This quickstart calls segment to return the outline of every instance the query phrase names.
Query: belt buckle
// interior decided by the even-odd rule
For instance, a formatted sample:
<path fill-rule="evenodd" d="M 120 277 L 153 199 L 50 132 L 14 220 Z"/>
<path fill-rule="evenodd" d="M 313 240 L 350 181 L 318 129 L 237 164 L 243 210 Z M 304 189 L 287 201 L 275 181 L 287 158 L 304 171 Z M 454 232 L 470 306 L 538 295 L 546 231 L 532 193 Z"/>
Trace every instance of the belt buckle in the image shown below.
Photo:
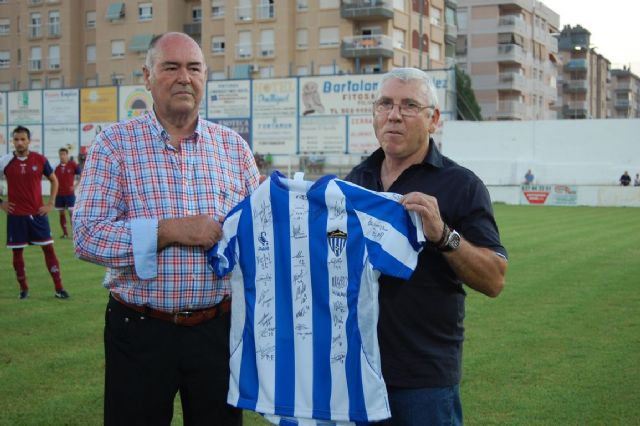
<path fill-rule="evenodd" d="M 193 315 L 193 311 L 179 311 L 181 312 L 176 312 L 173 317 L 173 322 L 178 325 L 182 319 L 187 319 Z"/>

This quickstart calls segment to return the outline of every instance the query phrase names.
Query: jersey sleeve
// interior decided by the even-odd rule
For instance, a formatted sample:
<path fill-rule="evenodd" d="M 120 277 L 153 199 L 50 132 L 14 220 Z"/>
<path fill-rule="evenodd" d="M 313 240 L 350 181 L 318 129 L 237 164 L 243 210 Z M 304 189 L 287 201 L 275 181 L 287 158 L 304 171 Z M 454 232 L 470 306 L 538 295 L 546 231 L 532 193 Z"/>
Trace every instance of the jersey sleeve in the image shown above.
<path fill-rule="evenodd" d="M 222 227 L 223 233 L 222 239 L 207 251 L 207 260 L 209 265 L 216 274 L 221 277 L 226 275 L 235 268 L 238 248 L 238 229 L 242 212 L 242 209 L 238 208 L 231 211 L 225 220 Z"/>
<path fill-rule="evenodd" d="M 44 160 L 43 165 L 43 174 L 47 177 L 48 177 L 53 173 L 53 169 L 50 164 L 46 157 L 43 157 Z"/>
<path fill-rule="evenodd" d="M 347 182 L 339 182 L 348 202 L 355 212 L 359 220 L 365 240 L 370 262 L 375 269 L 387 275 L 408 279 L 412 274 L 417 264 L 418 256 L 426 242 L 422 229 L 422 224 L 419 216 L 408 212 L 399 202 L 400 197 L 393 194 L 374 192 Z"/>

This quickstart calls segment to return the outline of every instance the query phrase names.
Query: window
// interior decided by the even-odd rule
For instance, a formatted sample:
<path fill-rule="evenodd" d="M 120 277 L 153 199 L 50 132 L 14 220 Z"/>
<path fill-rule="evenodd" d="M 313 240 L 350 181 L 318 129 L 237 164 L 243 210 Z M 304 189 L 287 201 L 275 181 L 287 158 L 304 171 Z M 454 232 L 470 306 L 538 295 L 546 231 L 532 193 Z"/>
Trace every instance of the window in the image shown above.
<path fill-rule="evenodd" d="M 308 0 L 296 0 L 296 7 L 297 11 L 304 11 L 308 10 Z"/>
<path fill-rule="evenodd" d="M 139 20 L 142 21 L 147 21 L 152 20 L 153 14 L 153 12 L 152 3 L 142 3 L 138 4 L 138 10 Z"/>
<path fill-rule="evenodd" d="M 398 29 L 394 28 L 393 31 L 393 44 L 394 48 L 398 48 L 403 49 L 405 48 L 405 31 L 401 29 Z"/>
<path fill-rule="evenodd" d="M 111 21 L 119 20 L 125 17 L 125 3 L 117 2 L 119 3 L 111 3 L 108 8 L 106 18 Z"/>
<path fill-rule="evenodd" d="M 0 51 L 0 69 L 2 69 L 9 68 L 11 60 L 10 55 L 10 51 L 4 50 L 6 51 Z"/>
<path fill-rule="evenodd" d="M 258 19 L 271 19 L 275 18 L 275 5 L 273 0 L 260 0 L 260 3 L 258 7 Z"/>
<path fill-rule="evenodd" d="M 36 38 L 41 37 L 41 14 L 39 13 L 32 13 L 30 16 L 30 37 L 32 38 Z"/>
<path fill-rule="evenodd" d="M 224 54 L 225 50 L 225 38 L 222 36 L 214 36 L 211 40 L 211 52 L 214 54 Z"/>
<path fill-rule="evenodd" d="M 96 27 L 96 12 L 94 11 L 90 11 L 86 13 L 86 18 L 85 22 L 87 30 L 88 29 L 92 29 Z"/>
<path fill-rule="evenodd" d="M 306 29 L 298 29 L 296 32 L 296 47 L 299 49 L 306 49 L 308 46 L 308 30 Z"/>
<path fill-rule="evenodd" d="M 153 34 L 137 34 L 133 36 L 133 37 L 129 46 L 129 51 L 133 52 L 142 53 L 147 52 L 150 43 L 153 37 Z"/>
<path fill-rule="evenodd" d="M 202 11 L 201 7 L 194 7 L 192 10 L 192 22 L 194 23 L 198 23 L 202 21 Z"/>
<path fill-rule="evenodd" d="M 274 77 L 274 67 L 272 66 L 264 66 L 260 68 L 260 77 L 263 78 L 269 78 Z"/>
<path fill-rule="evenodd" d="M 210 80 L 225 80 L 226 78 L 225 72 L 223 71 L 211 71 L 209 77 Z"/>
<path fill-rule="evenodd" d="M 124 81 L 124 75 L 120 74 L 113 74 L 111 77 L 113 86 L 114 85 L 121 85 Z"/>
<path fill-rule="evenodd" d="M 50 70 L 55 70 L 60 68 L 60 49 L 59 45 L 50 45 L 49 48 L 49 55 L 48 66 Z"/>
<path fill-rule="evenodd" d="M 87 79 L 86 80 L 86 87 L 93 87 L 97 86 L 97 79 L 95 78 L 89 78 Z"/>
<path fill-rule="evenodd" d="M 87 63 L 92 64 L 96 62 L 96 46 L 94 45 L 87 45 L 86 48 L 86 57 Z"/>
<path fill-rule="evenodd" d="M 405 9 L 404 0 L 393 0 L 393 8 L 397 10 L 404 11 Z"/>
<path fill-rule="evenodd" d="M 337 46 L 340 42 L 340 37 L 338 27 L 325 27 L 320 29 L 320 46 Z"/>
<path fill-rule="evenodd" d="M 260 33 L 260 57 L 273 57 L 275 54 L 275 37 L 274 30 L 269 29 L 267 30 L 262 30 Z"/>
<path fill-rule="evenodd" d="M 430 11 L 430 20 L 432 25 L 440 26 L 442 25 L 441 16 L 441 10 L 431 6 Z"/>
<path fill-rule="evenodd" d="M 237 57 L 241 59 L 244 58 L 248 58 L 252 57 L 252 53 L 251 32 L 249 31 L 242 31 L 238 33 Z"/>
<path fill-rule="evenodd" d="M 10 91 L 11 89 L 11 83 L 5 82 L 0 82 L 0 91 Z M 1 1 L 0 1 L 1 4 L 3 2 Z"/>
<path fill-rule="evenodd" d="M 457 17 L 458 29 L 462 31 L 466 31 L 467 29 L 467 19 L 468 17 L 467 10 L 462 10 L 458 9 L 457 12 Z"/>
<path fill-rule="evenodd" d="M 322 9 L 327 9 L 338 8 L 340 3 L 339 0 L 319 0 L 319 8 Z"/>
<path fill-rule="evenodd" d="M 10 19 L 6 18 L 2 18 L 1 20 L 0 18 L 0 35 L 6 35 L 10 34 Z"/>
<path fill-rule="evenodd" d="M 61 80 L 60 78 L 50 78 L 48 81 L 48 87 L 54 89 L 60 88 L 62 87 Z"/>
<path fill-rule="evenodd" d="M 240 21 L 252 21 L 252 4 L 251 0 L 238 0 L 238 6 L 236 9 L 236 19 Z"/>
<path fill-rule="evenodd" d="M 42 62 L 41 58 L 42 58 L 41 48 L 39 47 L 31 47 L 30 53 L 29 70 L 32 71 L 38 71 L 42 69 Z"/>
<path fill-rule="evenodd" d="M 111 43 L 111 52 L 112 58 L 120 58 L 125 56 L 125 41 L 123 40 L 112 40 Z"/>
<path fill-rule="evenodd" d="M 30 81 L 30 88 L 33 89 L 43 89 L 42 80 L 39 79 L 35 79 Z"/>
<path fill-rule="evenodd" d="M 440 44 L 431 42 L 429 51 L 430 53 L 430 59 L 438 61 L 441 60 L 441 51 L 440 53 L 441 48 Z"/>
<path fill-rule="evenodd" d="M 50 11 L 48 17 L 48 35 L 51 37 L 56 37 L 60 36 L 60 11 Z"/>
<path fill-rule="evenodd" d="M 296 72 L 297 76 L 307 76 L 309 73 L 308 67 L 306 66 L 300 66 L 298 67 Z"/>
<path fill-rule="evenodd" d="M 225 9 L 224 0 L 212 0 L 211 11 L 211 16 L 214 18 L 224 17 L 225 13 Z"/>
<path fill-rule="evenodd" d="M 332 75 L 336 73 L 336 66 L 332 65 L 320 65 L 318 71 L 318 75 Z"/>

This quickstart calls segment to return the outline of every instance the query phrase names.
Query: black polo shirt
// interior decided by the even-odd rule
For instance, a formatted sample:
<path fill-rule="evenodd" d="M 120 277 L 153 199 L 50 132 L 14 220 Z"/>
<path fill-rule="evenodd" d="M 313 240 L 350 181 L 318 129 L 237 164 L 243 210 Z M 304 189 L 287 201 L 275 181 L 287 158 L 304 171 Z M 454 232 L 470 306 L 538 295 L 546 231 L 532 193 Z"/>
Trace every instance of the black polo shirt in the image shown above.
<path fill-rule="evenodd" d="M 431 246 L 427 246 L 420 255 L 417 268 L 409 281 L 382 275 L 380 279 L 378 336 L 380 345 L 383 377 L 388 386 L 410 388 L 451 386 L 460 382 L 461 372 L 465 291 L 461 282 L 454 273 L 441 253 Z M 475 245 L 489 248 L 507 258 L 506 249 L 501 245 L 489 194 L 484 184 L 474 173 L 441 154 L 431 139 L 429 151 L 423 162 L 412 166 L 405 170 L 387 191 L 402 194 L 418 191 L 437 198 L 441 215 L 446 223 Z M 367 159 L 351 171 L 345 179 L 369 189 L 383 191 L 380 175 L 381 165 L 385 155 L 382 149 L 378 149 Z"/>

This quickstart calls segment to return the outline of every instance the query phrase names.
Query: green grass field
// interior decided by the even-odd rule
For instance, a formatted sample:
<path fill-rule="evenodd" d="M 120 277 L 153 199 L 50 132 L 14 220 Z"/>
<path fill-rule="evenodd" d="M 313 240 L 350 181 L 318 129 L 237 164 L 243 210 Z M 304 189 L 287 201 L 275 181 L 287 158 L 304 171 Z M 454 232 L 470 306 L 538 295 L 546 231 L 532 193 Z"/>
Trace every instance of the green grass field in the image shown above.
<path fill-rule="evenodd" d="M 495 300 L 470 291 L 467 299 L 466 336 L 462 393 L 466 425 L 640 425 L 640 294 L 640 208 L 540 207 L 495 205 L 503 242 L 509 251 L 510 263 L 505 291 Z M 9 250 L 0 250 L 0 425 L 99 425 L 102 419 L 103 353 L 102 343 L 103 315 L 108 293 L 101 286 L 103 268 L 74 259 L 71 240 L 57 240 L 55 246 L 60 259 L 64 283 L 71 296 L 68 301 L 53 298 L 53 284 L 45 269 L 41 249 L 32 246 L 24 251 L 31 291 L 29 299 L 20 302 Z M 6 241 L 6 215 L 0 211 L 0 244 Z M 245 413 L 245 425 L 265 425 L 253 413 Z M 60 235 L 57 214 L 51 214 L 50 221 L 55 237 Z M 178 407 L 173 424 L 182 424 Z"/>

